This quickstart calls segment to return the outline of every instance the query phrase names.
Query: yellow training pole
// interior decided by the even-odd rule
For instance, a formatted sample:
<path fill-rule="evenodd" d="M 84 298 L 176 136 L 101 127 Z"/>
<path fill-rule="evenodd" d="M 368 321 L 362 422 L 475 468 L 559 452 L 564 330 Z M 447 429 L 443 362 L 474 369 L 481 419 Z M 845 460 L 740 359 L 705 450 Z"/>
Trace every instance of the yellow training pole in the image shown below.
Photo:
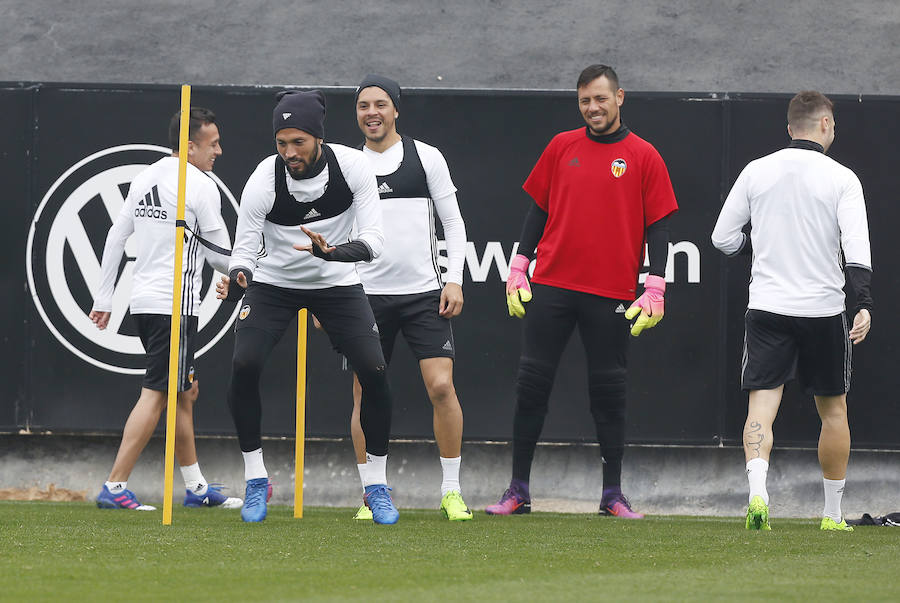
<path fill-rule="evenodd" d="M 304 463 L 305 427 L 306 380 L 307 327 L 307 309 L 303 308 L 298 313 L 297 367 L 296 398 L 296 428 L 294 506 L 294 518 L 303 518 L 303 485 Z"/>
<path fill-rule="evenodd" d="M 188 134 L 190 110 L 190 95 L 191 89 L 189 85 L 183 85 L 181 89 L 181 102 L 179 152 L 179 171 L 175 241 L 173 290 L 170 342 L 170 352 L 168 372 L 168 396 L 166 420 L 163 519 L 163 525 L 172 525 L 172 510 L 176 412 L 178 387 L 181 315 L 182 261 L 184 238 L 184 229 L 183 225 L 185 209 L 185 191 L 188 149 Z"/>

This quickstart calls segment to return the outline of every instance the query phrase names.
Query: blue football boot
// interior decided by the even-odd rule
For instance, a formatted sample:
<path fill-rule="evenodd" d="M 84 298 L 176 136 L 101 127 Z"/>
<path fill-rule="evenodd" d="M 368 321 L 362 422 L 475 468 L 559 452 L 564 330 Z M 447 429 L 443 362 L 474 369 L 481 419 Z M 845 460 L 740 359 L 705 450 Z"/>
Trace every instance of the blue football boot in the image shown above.
<path fill-rule="evenodd" d="M 187 489 L 183 506 L 192 508 L 205 507 L 219 507 L 227 509 L 233 509 L 240 508 L 244 502 L 240 498 L 232 497 L 228 497 L 222 493 L 223 488 L 222 484 L 208 484 L 206 493 L 202 495 L 197 494 Z"/>
<path fill-rule="evenodd" d="M 265 519 L 267 512 L 267 503 L 269 488 L 269 482 L 268 478 L 257 478 L 246 481 L 245 501 L 241 511 L 241 517 L 244 522 L 260 522 Z"/>
<path fill-rule="evenodd" d="M 399 513 L 393 503 L 389 491 L 392 490 L 383 484 L 366 486 L 365 490 L 364 499 L 366 505 L 372 512 L 372 519 L 377 524 L 396 524 L 399 518 Z"/>

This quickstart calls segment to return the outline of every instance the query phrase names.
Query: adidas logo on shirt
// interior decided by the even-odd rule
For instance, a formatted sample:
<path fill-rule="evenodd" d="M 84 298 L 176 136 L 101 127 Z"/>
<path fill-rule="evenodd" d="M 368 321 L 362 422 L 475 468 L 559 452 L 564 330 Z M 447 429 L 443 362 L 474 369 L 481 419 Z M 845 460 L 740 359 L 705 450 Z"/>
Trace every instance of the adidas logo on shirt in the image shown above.
<path fill-rule="evenodd" d="M 314 208 L 313 208 L 304 216 L 304 220 L 307 220 L 321 216 L 321 213 L 319 212 Z"/>
<path fill-rule="evenodd" d="M 378 192 L 379 194 L 383 194 L 392 193 L 393 189 L 389 186 L 387 182 L 383 182 L 378 188 Z"/>
<path fill-rule="evenodd" d="M 452 345 L 450 341 L 451 340 L 447 340 L 445 344 L 441 348 L 448 351 L 452 351 L 453 349 Z"/>
<path fill-rule="evenodd" d="M 615 311 L 615 313 L 619 313 L 622 314 L 626 312 L 626 309 L 623 304 L 620 303 L 617 307 Z"/>
<path fill-rule="evenodd" d="M 135 217 L 144 217 L 165 220 L 167 217 L 167 212 L 161 209 L 162 205 L 159 198 L 158 187 L 154 186 L 138 203 L 134 211 Z"/>
<path fill-rule="evenodd" d="M 569 166 L 579 166 L 580 164 L 578 157 L 574 157 L 576 158 L 571 159 L 568 163 Z"/>

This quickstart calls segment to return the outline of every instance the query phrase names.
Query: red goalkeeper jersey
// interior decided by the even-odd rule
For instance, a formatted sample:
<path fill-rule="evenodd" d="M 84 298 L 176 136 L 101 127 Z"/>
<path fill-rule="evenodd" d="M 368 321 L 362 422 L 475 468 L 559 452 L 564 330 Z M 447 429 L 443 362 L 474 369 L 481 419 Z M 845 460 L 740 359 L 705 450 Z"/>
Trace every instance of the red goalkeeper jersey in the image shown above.
<path fill-rule="evenodd" d="M 634 300 L 638 274 L 642 263 L 646 227 L 677 210 L 677 204 L 667 169 L 660 155 L 651 144 L 631 132 L 616 142 L 600 142 L 583 128 L 557 134 L 547 146 L 522 187 L 549 216 L 538 246 L 533 282 L 623 300 Z"/>

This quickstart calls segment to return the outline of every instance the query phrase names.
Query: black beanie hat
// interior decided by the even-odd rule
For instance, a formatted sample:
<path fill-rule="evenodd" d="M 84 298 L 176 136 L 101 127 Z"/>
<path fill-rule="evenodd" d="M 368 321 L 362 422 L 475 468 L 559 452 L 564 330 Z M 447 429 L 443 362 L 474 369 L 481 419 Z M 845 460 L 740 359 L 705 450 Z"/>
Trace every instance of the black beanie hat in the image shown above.
<path fill-rule="evenodd" d="M 319 89 L 305 92 L 290 90 L 280 92 L 276 96 L 278 102 L 273 112 L 273 134 L 277 134 L 281 129 L 290 128 L 295 128 L 306 132 L 317 138 L 324 139 L 324 124 L 326 109 L 325 95 Z"/>
<path fill-rule="evenodd" d="M 401 90 L 398 83 L 386 77 L 373 74 L 368 74 L 357 87 L 355 100 L 357 100 L 361 91 L 365 88 L 373 86 L 378 87 L 385 91 L 391 99 L 395 108 L 399 113 L 400 107 Z"/>

